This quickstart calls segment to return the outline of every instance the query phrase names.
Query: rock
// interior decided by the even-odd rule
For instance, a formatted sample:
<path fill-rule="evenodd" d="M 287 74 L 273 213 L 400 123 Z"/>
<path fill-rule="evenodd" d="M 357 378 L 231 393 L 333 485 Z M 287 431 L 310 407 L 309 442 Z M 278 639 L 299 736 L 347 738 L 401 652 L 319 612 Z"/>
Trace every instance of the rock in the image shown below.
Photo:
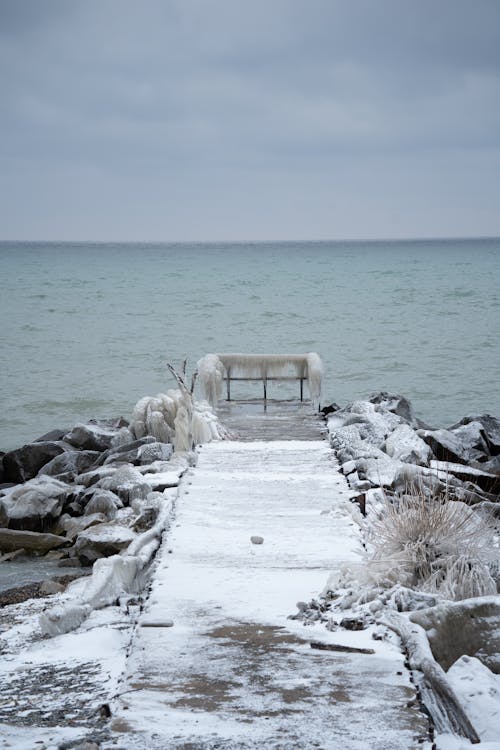
<path fill-rule="evenodd" d="M 122 461 L 128 463 L 133 463 L 139 460 L 139 451 L 142 446 L 152 443 L 156 443 L 156 439 L 152 436 L 148 435 L 147 436 L 137 439 L 127 441 L 118 445 L 115 445 L 102 453 L 98 462 L 99 466 L 105 463 L 105 462 L 110 463 L 118 461 Z"/>
<path fill-rule="evenodd" d="M 5 471 L 3 465 L 3 458 L 5 454 L 3 451 L 0 451 L 0 487 L 4 484 L 6 483 L 6 479 L 7 479 Z"/>
<path fill-rule="evenodd" d="M 64 586 L 56 581 L 52 580 L 45 580 L 40 586 L 39 590 L 42 595 L 46 596 L 55 594 L 63 592 L 66 588 Z"/>
<path fill-rule="evenodd" d="M 96 513 L 92 515 L 87 515 L 79 518 L 75 518 L 68 515 L 64 515 L 59 522 L 60 529 L 65 532 L 66 539 L 73 540 L 82 532 L 91 526 L 106 523 L 108 519 L 101 513 Z"/>
<path fill-rule="evenodd" d="M 101 454 L 97 451 L 90 451 L 84 450 L 80 451 L 74 450 L 69 450 L 55 457 L 40 469 L 39 475 L 47 475 L 52 476 L 65 475 L 64 481 L 73 481 L 80 474 L 85 472 L 94 464 Z"/>
<path fill-rule="evenodd" d="M 2 500 L 1 498 L 0 501 L 0 527 L 7 527 L 9 518 L 8 514 L 7 509 L 5 505 Z"/>
<path fill-rule="evenodd" d="M 389 487 L 393 486 L 397 477 L 405 465 L 397 459 L 393 459 L 382 452 L 377 458 L 368 458 L 366 461 L 365 475 L 374 487 Z"/>
<path fill-rule="evenodd" d="M 418 430 L 417 434 L 431 449 L 436 459 L 443 461 L 462 463 L 466 463 L 470 458 L 469 453 L 465 451 L 461 442 L 455 434 L 445 429 L 439 429 L 435 430 Z"/>
<path fill-rule="evenodd" d="M 123 504 L 117 495 L 109 490 L 98 489 L 93 493 L 89 502 L 85 505 L 84 514 L 86 516 L 92 515 L 97 513 L 105 516 L 107 520 L 112 520 L 115 518 L 117 509 L 124 506 Z"/>
<path fill-rule="evenodd" d="M 140 622 L 140 627 L 145 628 L 168 628 L 173 627 L 174 621 L 170 619 L 166 618 L 159 619 L 155 618 L 150 618 L 146 615 Z"/>
<path fill-rule="evenodd" d="M 430 462 L 431 467 L 448 474 L 452 474 L 463 482 L 470 482 L 486 492 L 494 494 L 500 492 L 500 476 L 483 471 L 479 469 L 468 466 L 458 463 L 446 462 L 434 460 Z"/>
<path fill-rule="evenodd" d="M 391 457 L 407 463 L 423 465 L 427 465 L 432 456 L 432 452 L 430 448 L 416 433 L 408 424 L 401 424 L 388 436 L 383 447 L 386 453 Z"/>
<path fill-rule="evenodd" d="M 68 540 L 60 536 L 48 533 L 40 533 L 10 529 L 0 528 L 0 550 L 3 552 L 9 552 L 23 548 L 28 551 L 43 554 L 52 549 L 60 547 L 68 544 Z"/>
<path fill-rule="evenodd" d="M 330 405 L 323 407 L 320 411 L 323 415 L 325 417 L 339 410 L 340 406 L 335 403 L 330 404 Z"/>
<path fill-rule="evenodd" d="M 434 656 L 445 671 L 462 655 L 475 656 L 495 674 L 500 674 L 500 596 L 486 596 L 455 602 L 447 602 L 410 614 L 410 620 L 424 627 Z"/>
<path fill-rule="evenodd" d="M 258 545 L 262 545 L 264 541 L 263 537 L 256 535 L 252 536 L 251 536 L 250 540 L 252 544 Z"/>
<path fill-rule="evenodd" d="M 78 449 L 96 451 L 102 452 L 112 447 L 113 441 L 116 437 L 120 428 L 113 426 L 108 422 L 101 422 L 91 421 L 86 424 L 76 424 L 71 431 L 65 435 L 65 441 Z"/>
<path fill-rule="evenodd" d="M 117 554 L 128 547 L 131 542 L 135 539 L 136 535 L 131 529 L 111 523 L 106 523 L 93 526 L 80 533 L 74 546 L 74 550 L 80 560 L 83 564 L 101 557 L 106 557 Z"/>
<path fill-rule="evenodd" d="M 33 443 L 52 441 L 59 441 L 63 440 L 64 436 L 68 431 L 68 430 L 53 429 L 40 437 L 32 441 Z"/>
<path fill-rule="evenodd" d="M 113 476 L 118 468 L 114 466 L 107 467 L 101 467 L 87 471 L 77 476 L 76 481 L 80 484 L 87 488 L 96 485 L 102 478 Z"/>
<path fill-rule="evenodd" d="M 372 394 L 369 399 L 370 403 L 379 405 L 385 410 L 393 413 L 400 417 L 406 422 L 412 426 L 417 427 L 417 422 L 411 402 L 403 396 L 398 394 L 391 394 L 384 391 L 378 393 Z"/>
<path fill-rule="evenodd" d="M 5 454 L 3 458 L 3 463 L 5 474 L 8 480 L 17 483 L 24 482 L 35 477 L 43 466 L 56 457 L 70 448 L 68 444 L 62 441 L 44 441 L 24 445 L 22 448 L 16 449 Z"/>
<path fill-rule="evenodd" d="M 77 558 L 73 557 L 69 557 L 64 559 L 60 560 L 57 566 L 59 568 L 76 568 L 80 567 L 80 562 Z"/>
<path fill-rule="evenodd" d="M 31 557 L 31 553 L 23 548 L 19 548 L 11 552 L 0 555 L 0 562 L 14 561 L 20 559 L 25 559 Z"/>
<path fill-rule="evenodd" d="M 128 464 L 126 464 L 117 468 L 108 475 L 102 478 L 97 482 L 97 486 L 103 489 L 111 490 L 119 496 L 125 504 L 130 504 L 131 501 L 137 498 L 145 499 L 153 487 L 146 481 L 141 473 L 134 467 Z"/>
<path fill-rule="evenodd" d="M 40 476 L 12 489 L 2 498 L 1 503 L 7 515 L 7 524 L 10 529 L 26 530 L 38 532 L 50 531 L 61 514 L 66 497 L 70 491 L 67 485 L 51 477 L 45 476 Z"/>
<path fill-rule="evenodd" d="M 358 631 L 366 629 L 368 623 L 366 618 L 360 617 L 353 617 L 349 618 L 343 618 L 340 622 L 340 627 L 345 628 L 343 629 L 354 631 Z"/>
<path fill-rule="evenodd" d="M 459 431 L 463 426 L 474 425 L 474 431 L 478 431 L 476 425 L 480 425 L 481 438 L 485 443 L 487 448 L 487 452 L 492 456 L 500 455 L 500 419 L 487 414 L 479 416 L 466 416 L 457 424 L 449 428 L 453 432 Z M 477 448 L 481 447 L 478 444 Z"/>
<path fill-rule="evenodd" d="M 341 467 L 341 472 L 346 476 L 357 470 L 357 465 L 355 461 L 354 460 L 351 460 L 344 462 Z"/>

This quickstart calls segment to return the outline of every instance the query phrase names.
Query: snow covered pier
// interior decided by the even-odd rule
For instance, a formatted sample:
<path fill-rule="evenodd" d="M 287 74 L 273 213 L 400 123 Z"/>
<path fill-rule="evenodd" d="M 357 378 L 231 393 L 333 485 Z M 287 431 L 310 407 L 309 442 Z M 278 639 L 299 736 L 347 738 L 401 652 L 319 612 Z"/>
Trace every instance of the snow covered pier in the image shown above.
<path fill-rule="evenodd" d="M 150 596 L 140 617 L 121 685 L 111 707 L 111 740 L 100 747 L 184 749 L 246 748 L 287 749 L 297 748 L 405 750 L 416 747 L 431 747 L 425 743 L 427 723 L 420 712 L 398 647 L 372 638 L 370 629 L 356 635 L 356 645 L 364 645 L 370 653 L 339 653 L 311 648 L 311 642 L 349 646 L 354 634 L 343 630 L 331 632 L 322 626 L 305 627 L 300 620 L 290 620 L 299 600 L 308 601 L 319 594 L 333 568 L 357 557 L 360 540 L 345 478 L 337 470 L 336 458 L 325 440 L 223 441 L 202 446 L 198 464 L 184 475 L 179 490 L 174 527 L 165 538 L 157 558 Z"/>

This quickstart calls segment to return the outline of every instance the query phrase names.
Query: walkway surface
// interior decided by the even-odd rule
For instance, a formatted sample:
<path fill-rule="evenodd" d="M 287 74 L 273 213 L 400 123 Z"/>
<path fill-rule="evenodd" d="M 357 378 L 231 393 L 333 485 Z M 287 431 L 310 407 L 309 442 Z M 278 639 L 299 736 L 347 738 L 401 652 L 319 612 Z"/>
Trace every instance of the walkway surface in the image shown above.
<path fill-rule="evenodd" d="M 349 490 L 326 440 L 223 442 L 201 447 L 197 466 L 182 478 L 174 524 L 158 555 L 150 597 L 139 621 L 119 693 L 111 707 L 113 740 L 101 747 L 207 750 L 237 748 L 350 750 L 372 748 L 401 750 L 422 746 L 417 739 L 425 736 L 427 726 L 414 701 L 414 693 L 399 650 L 389 643 L 372 640 L 370 632 L 356 633 L 356 644 L 375 649 L 373 654 L 342 654 L 311 648 L 311 641 L 348 645 L 354 634 L 343 630 L 330 632 L 322 625 L 306 626 L 287 617 L 297 612 L 296 602 L 318 596 L 332 570 L 345 561 L 358 559 L 359 535 L 350 510 Z M 251 543 L 252 535 L 263 537 L 263 544 Z"/>

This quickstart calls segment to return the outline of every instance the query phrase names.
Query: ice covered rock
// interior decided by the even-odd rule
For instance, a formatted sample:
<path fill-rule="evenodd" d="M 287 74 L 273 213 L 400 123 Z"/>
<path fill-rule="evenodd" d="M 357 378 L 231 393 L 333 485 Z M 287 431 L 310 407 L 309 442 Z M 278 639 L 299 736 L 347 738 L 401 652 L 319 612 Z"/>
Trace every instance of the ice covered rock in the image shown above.
<path fill-rule="evenodd" d="M 118 496 L 109 490 L 99 488 L 93 492 L 89 500 L 86 504 L 84 510 L 84 516 L 90 516 L 97 513 L 105 516 L 107 520 L 112 520 L 115 518 L 117 510 L 123 506 L 123 504 Z"/>
<path fill-rule="evenodd" d="M 40 533 L 2 528 L 0 528 L 0 551 L 4 553 L 20 549 L 35 553 L 44 554 L 50 550 L 64 546 L 68 544 L 68 539 L 51 533 Z"/>
<path fill-rule="evenodd" d="M 431 467 L 447 474 L 451 474 L 459 479 L 463 482 L 470 482 L 486 492 L 495 494 L 500 492 L 500 476 L 484 471 L 480 469 L 460 464 L 449 462 L 432 460 L 430 463 Z"/>
<path fill-rule="evenodd" d="M 409 424 L 414 427 L 418 426 L 418 421 L 415 416 L 411 402 L 403 396 L 398 394 L 392 394 L 384 391 L 372 394 L 369 399 L 370 403 L 378 405 L 381 409 L 395 414 Z"/>
<path fill-rule="evenodd" d="M 487 453 L 492 456 L 500 455 L 500 420 L 486 413 L 485 415 L 475 416 L 470 415 L 465 417 L 457 424 L 449 428 L 452 432 L 460 435 L 463 442 L 469 442 L 470 447 Z"/>
<path fill-rule="evenodd" d="M 94 525 L 106 523 L 108 519 L 101 513 L 96 513 L 77 518 L 64 514 L 59 521 L 59 529 L 64 531 L 66 538 L 73 541 L 81 532 Z"/>
<path fill-rule="evenodd" d="M 137 535 L 129 528 L 117 524 L 109 523 L 103 524 L 93 525 L 78 534 L 74 547 L 74 551 L 83 564 L 93 563 L 97 559 L 101 557 L 108 557 L 116 554 L 127 548 Z"/>
<path fill-rule="evenodd" d="M 433 654 L 445 671 L 463 655 L 476 657 L 495 674 L 500 674 L 500 595 L 467 599 L 457 602 L 444 602 L 433 607 L 412 613 L 410 619 L 421 626 L 426 631 Z"/>
<path fill-rule="evenodd" d="M 76 424 L 71 431 L 65 435 L 64 440 L 78 449 L 85 450 L 97 451 L 101 452 L 112 447 L 114 440 L 117 438 L 119 431 L 127 424 L 123 419 L 115 420 L 91 421 L 86 424 Z"/>
<path fill-rule="evenodd" d="M 3 464 L 6 481 L 17 483 L 24 482 L 35 477 L 43 466 L 56 457 L 72 447 L 63 441 L 42 441 L 27 444 L 20 448 L 10 451 L 3 456 Z"/>
<path fill-rule="evenodd" d="M 365 475 L 374 487 L 389 487 L 393 486 L 404 465 L 401 461 L 381 453 L 378 457 L 365 459 Z"/>
<path fill-rule="evenodd" d="M 391 457 L 407 463 L 427 465 L 432 455 L 432 452 L 428 445 L 422 440 L 410 426 L 406 424 L 401 424 L 388 436 L 383 447 L 386 453 Z"/>
<path fill-rule="evenodd" d="M 150 485 L 136 468 L 128 464 L 118 466 L 111 474 L 102 478 L 95 484 L 102 489 L 110 490 L 120 497 L 124 503 L 128 504 L 136 497 L 146 498 L 151 489 Z"/>
<path fill-rule="evenodd" d="M 428 430 L 421 429 L 417 431 L 418 436 L 430 447 L 436 459 L 443 461 L 466 463 L 471 460 L 476 460 L 478 456 L 483 455 L 474 449 L 471 450 L 467 440 L 464 444 L 459 435 L 446 429 Z"/>
<path fill-rule="evenodd" d="M 49 476 L 40 476 L 25 483 L 14 487 L 3 496 L 2 503 L 7 520 L 9 528 L 41 532 L 50 531 L 62 512 L 65 500 L 70 491 L 69 486 Z"/>
<path fill-rule="evenodd" d="M 76 476 L 88 470 L 96 461 L 100 455 L 99 451 L 73 450 L 69 450 L 58 455 L 42 467 L 38 473 L 41 475 L 47 475 L 55 477 L 59 475 L 65 475 L 65 479 L 73 482 Z"/>

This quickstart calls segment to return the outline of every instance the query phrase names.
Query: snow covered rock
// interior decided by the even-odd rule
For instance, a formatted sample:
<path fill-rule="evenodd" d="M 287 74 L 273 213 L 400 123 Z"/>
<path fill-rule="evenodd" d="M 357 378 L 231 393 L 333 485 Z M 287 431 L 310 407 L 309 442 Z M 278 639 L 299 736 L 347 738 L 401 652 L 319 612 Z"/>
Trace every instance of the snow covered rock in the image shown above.
<path fill-rule="evenodd" d="M 432 651 L 436 659 L 446 671 L 463 654 L 476 657 L 495 674 L 500 674 L 500 595 L 467 599 L 457 602 L 444 602 L 433 607 L 412 613 L 410 619 L 425 629 Z"/>
<path fill-rule="evenodd" d="M 93 525 L 102 524 L 106 523 L 108 519 L 101 513 L 97 513 L 77 518 L 66 515 L 62 516 L 59 522 L 59 529 L 64 531 L 66 539 L 73 540 L 82 532 Z"/>
<path fill-rule="evenodd" d="M 49 476 L 40 476 L 25 483 L 14 487 L 3 496 L 2 503 L 7 520 L 9 528 L 41 532 L 51 530 L 62 512 L 65 500 L 71 489 L 65 484 Z"/>
<path fill-rule="evenodd" d="M 475 416 L 470 415 L 465 417 L 457 424 L 449 428 L 452 432 L 460 434 L 464 442 L 468 436 L 471 447 L 487 453 L 492 456 L 500 455 L 500 419 L 487 414 L 485 415 Z"/>
<path fill-rule="evenodd" d="M 71 431 L 65 435 L 64 440 L 78 449 L 97 451 L 101 452 L 107 449 L 111 448 L 122 427 L 126 426 L 126 422 L 120 418 L 120 420 L 92 421 L 86 424 L 76 424 Z"/>
<path fill-rule="evenodd" d="M 90 499 L 86 504 L 84 510 L 84 515 L 88 516 L 96 514 L 101 514 L 105 516 L 107 520 L 112 520 L 115 518 L 117 510 L 123 506 L 123 504 L 117 495 L 109 490 L 100 488 L 92 492 Z"/>
<path fill-rule="evenodd" d="M 418 426 L 418 421 L 415 416 L 411 402 L 403 396 L 398 394 L 391 394 L 384 391 L 378 393 L 372 394 L 369 399 L 370 403 L 379 405 L 382 410 L 391 412 L 402 418 L 407 423 L 414 427 Z"/>
<path fill-rule="evenodd" d="M 116 554 L 127 548 L 137 535 L 131 529 L 117 524 L 109 523 L 94 525 L 79 533 L 74 546 L 74 551 L 82 564 L 87 564 L 92 563 L 97 559 L 103 557 L 108 557 Z"/>
<path fill-rule="evenodd" d="M 385 442 L 384 447 L 385 452 L 391 457 L 407 463 L 427 465 L 432 455 L 431 449 L 415 432 L 408 424 L 401 424 L 388 436 Z"/>
<path fill-rule="evenodd" d="M 129 464 L 121 465 L 114 471 L 97 482 L 97 486 L 103 489 L 110 490 L 120 497 L 125 504 L 129 504 L 136 497 L 146 498 L 151 489 L 150 485 L 136 468 Z"/>
<path fill-rule="evenodd" d="M 72 447 L 63 441 L 43 441 L 41 442 L 29 443 L 18 449 L 13 450 L 7 453 L 3 457 L 3 464 L 6 481 L 17 483 L 24 482 L 35 477 L 43 466 L 56 457 Z"/>
<path fill-rule="evenodd" d="M 466 463 L 470 460 L 476 460 L 478 456 L 483 455 L 475 451 L 470 449 L 468 445 L 468 441 L 464 442 L 460 439 L 460 435 L 445 429 L 427 430 L 422 429 L 417 432 L 418 436 L 430 447 L 434 455 L 438 460 L 462 463 Z"/>
<path fill-rule="evenodd" d="M 464 464 L 432 460 L 430 462 L 430 467 L 447 474 L 452 474 L 463 482 L 470 482 L 486 492 L 493 493 L 500 493 L 500 476 Z"/>
<path fill-rule="evenodd" d="M 68 539 L 54 534 L 46 533 L 38 533 L 34 532 L 0 528 L 0 551 L 5 553 L 20 549 L 32 552 L 43 554 L 51 550 L 68 544 Z"/>
<path fill-rule="evenodd" d="M 65 475 L 64 480 L 74 481 L 76 476 L 88 470 L 94 464 L 101 454 L 97 451 L 75 450 L 69 450 L 58 455 L 42 467 L 38 473 L 41 475 L 47 475 L 55 477 L 61 475 Z"/>

